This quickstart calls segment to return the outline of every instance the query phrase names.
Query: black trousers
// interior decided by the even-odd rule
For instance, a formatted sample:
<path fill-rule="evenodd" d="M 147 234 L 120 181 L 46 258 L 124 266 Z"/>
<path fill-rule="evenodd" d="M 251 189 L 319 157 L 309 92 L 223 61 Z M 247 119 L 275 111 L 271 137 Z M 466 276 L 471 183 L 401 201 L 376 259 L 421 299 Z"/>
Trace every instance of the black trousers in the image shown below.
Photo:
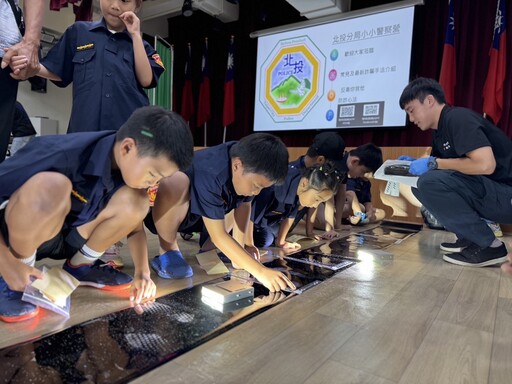
<path fill-rule="evenodd" d="M 435 170 L 427 172 L 419 177 L 417 188 L 412 188 L 412 192 L 425 207 L 444 225 L 446 229 L 456 234 L 458 238 L 468 239 L 482 248 L 488 247 L 494 241 L 495 237 L 483 218 L 500 223 L 512 223 L 512 185 L 497 182 L 485 176 L 475 175 L 467 175 L 456 171 L 446 170 Z"/>
<path fill-rule="evenodd" d="M 19 82 L 10 76 L 11 71 L 9 67 L 0 70 L 0 163 L 4 160 L 7 152 L 11 132 L 13 124 L 14 114 Z M 1 64 L 1 57 L 0 62 Z"/>

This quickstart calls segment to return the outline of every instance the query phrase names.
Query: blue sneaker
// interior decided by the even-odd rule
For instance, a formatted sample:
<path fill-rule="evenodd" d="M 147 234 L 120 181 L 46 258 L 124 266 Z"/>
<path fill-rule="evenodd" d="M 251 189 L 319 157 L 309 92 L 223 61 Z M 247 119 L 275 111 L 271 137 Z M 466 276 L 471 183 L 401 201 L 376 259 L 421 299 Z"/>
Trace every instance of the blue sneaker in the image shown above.
<path fill-rule="evenodd" d="M 360 225 L 369 223 L 369 219 L 364 212 L 356 212 L 354 216 L 351 216 L 349 220 L 352 225 Z"/>
<path fill-rule="evenodd" d="M 193 271 L 191 267 L 187 264 L 182 255 L 180 251 L 172 250 L 166 252 L 159 256 L 155 256 L 150 263 L 151 266 L 158 275 L 159 277 L 167 279 L 178 279 L 191 277 L 193 275 Z"/>
<path fill-rule="evenodd" d="M 82 264 L 78 266 L 74 266 L 69 263 L 68 259 L 63 266 L 64 270 L 80 281 L 80 285 L 93 287 L 105 290 L 121 290 L 128 289 L 131 285 L 132 277 L 114 268 L 98 259 L 92 264 Z"/>
<path fill-rule="evenodd" d="M 4 279 L 0 276 L 0 320 L 7 322 L 17 322 L 30 319 L 36 316 L 39 311 L 39 307 L 27 302 L 21 300 L 23 293 L 21 292 L 11 290 L 7 285 Z"/>

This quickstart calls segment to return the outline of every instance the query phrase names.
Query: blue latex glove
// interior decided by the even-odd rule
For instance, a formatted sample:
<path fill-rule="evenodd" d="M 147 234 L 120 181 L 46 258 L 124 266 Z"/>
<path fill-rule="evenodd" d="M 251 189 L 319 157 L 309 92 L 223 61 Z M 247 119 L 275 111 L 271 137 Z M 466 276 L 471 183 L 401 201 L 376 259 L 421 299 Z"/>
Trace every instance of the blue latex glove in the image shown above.
<path fill-rule="evenodd" d="M 425 157 L 427 158 L 422 158 L 412 161 L 410 165 L 409 172 L 414 175 L 418 176 L 423 174 L 430 170 L 428 164 L 430 160 L 433 160 L 433 157 Z"/>
<path fill-rule="evenodd" d="M 404 155 L 402 155 L 398 157 L 398 160 L 413 161 L 417 159 L 415 158 L 410 156 Z"/>

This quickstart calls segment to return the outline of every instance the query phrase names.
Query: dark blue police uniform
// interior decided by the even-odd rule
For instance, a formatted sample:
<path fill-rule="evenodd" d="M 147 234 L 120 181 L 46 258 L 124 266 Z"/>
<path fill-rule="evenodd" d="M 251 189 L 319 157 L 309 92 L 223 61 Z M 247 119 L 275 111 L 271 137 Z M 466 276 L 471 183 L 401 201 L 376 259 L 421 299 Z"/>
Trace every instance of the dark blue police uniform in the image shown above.
<path fill-rule="evenodd" d="M 66 216 L 62 232 L 65 236 L 70 230 L 93 220 L 106 205 L 114 193 L 125 184 L 119 170 L 112 171 L 112 152 L 115 141 L 116 131 L 105 131 L 101 132 L 89 132 L 66 135 L 53 135 L 37 137 L 17 152 L 16 156 L 7 160 L 0 164 L 0 203 L 5 201 L 30 178 L 38 173 L 47 171 L 60 173 L 69 178 L 72 184 L 71 207 L 70 213 Z M 2 233 L 7 241 L 4 231 L 5 227 Z M 64 258 L 66 254 L 58 256 Z"/>
<path fill-rule="evenodd" d="M 252 201 L 253 197 L 241 196 L 236 193 L 232 181 L 230 150 L 236 142 L 232 141 L 195 152 L 192 166 L 186 172 L 190 180 L 190 214 L 196 215 L 215 220 L 219 220 L 224 219 L 225 214 L 238 207 L 244 202 Z"/>
<path fill-rule="evenodd" d="M 255 247 L 269 247 L 274 241 L 278 234 L 280 225 L 284 220 L 295 218 L 297 214 L 300 205 L 297 191 L 302 174 L 302 170 L 289 165 L 286 179 L 282 185 L 274 185 L 268 188 L 263 189 L 260 194 L 255 197 L 252 204 L 251 219 L 254 223 L 253 230 L 253 239 Z"/>
<path fill-rule="evenodd" d="M 482 248 L 489 247 L 496 237 L 481 217 L 500 223 L 512 223 L 512 142 L 503 131 L 475 112 L 465 108 L 445 106 L 441 112 L 437 129 L 433 131 L 432 156 L 442 158 L 463 158 L 467 153 L 479 148 L 491 146 L 496 162 L 496 168 L 492 175 L 469 175 L 453 170 L 438 170 L 428 171 L 419 177 L 417 187 L 412 189 L 413 193 L 432 214 L 450 231 L 455 233 L 459 239 L 468 239 Z"/>
<path fill-rule="evenodd" d="M 241 196 L 236 193 L 232 181 L 230 149 L 236 142 L 233 141 L 196 151 L 194 155 L 192 166 L 185 172 L 190 179 L 190 205 L 187 215 L 181 224 L 178 231 L 188 233 L 205 231 L 202 219 L 204 217 L 215 220 L 223 220 L 226 214 L 238 207 L 244 202 L 251 202 L 254 197 Z M 156 228 L 150 213 L 145 220 L 146 227 L 152 232 L 156 234 Z"/>
<path fill-rule="evenodd" d="M 68 132 L 80 132 L 99 131 L 117 129 L 128 119 L 133 111 L 140 107 L 149 105 L 148 97 L 136 78 L 132 38 L 126 30 L 118 33 L 111 33 L 107 28 L 104 18 L 97 22 L 76 22 L 67 29 L 58 42 L 41 62 L 47 69 L 60 77 L 62 81 L 53 83 L 60 87 L 65 87 L 73 81 L 73 103 Z M 159 54 L 144 40 L 145 50 L 153 72 L 153 81 L 149 88 L 155 87 L 159 77 L 164 70 Z"/>
<path fill-rule="evenodd" d="M 355 193 L 359 203 L 363 204 L 371 202 L 371 183 L 369 180 L 362 178 L 347 178 L 347 184 L 346 191 L 352 191 Z"/>

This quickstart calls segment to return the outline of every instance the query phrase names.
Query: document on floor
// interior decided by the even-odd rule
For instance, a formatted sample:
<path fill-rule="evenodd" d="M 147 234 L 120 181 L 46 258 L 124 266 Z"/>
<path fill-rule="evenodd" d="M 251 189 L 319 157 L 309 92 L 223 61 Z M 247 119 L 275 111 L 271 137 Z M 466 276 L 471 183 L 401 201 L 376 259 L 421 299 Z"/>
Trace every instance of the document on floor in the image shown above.
<path fill-rule="evenodd" d="M 285 240 L 288 242 L 292 243 L 294 242 L 299 244 L 303 247 L 309 246 L 311 245 L 316 244 L 320 241 L 313 238 L 305 235 L 297 234 L 292 234 Z"/>
<path fill-rule="evenodd" d="M 70 305 L 70 294 L 79 286 L 80 282 L 60 267 L 54 267 L 50 269 L 43 265 L 43 278 L 34 280 L 31 284 L 27 286 L 22 297 L 23 300 L 42 307 L 67 317 L 69 317 Z"/>
<path fill-rule="evenodd" d="M 220 259 L 215 248 L 213 250 L 202 253 L 197 254 L 196 257 L 202 269 L 205 270 L 208 275 L 221 274 L 225 274 L 230 273 L 228 269 L 225 265 Z"/>

